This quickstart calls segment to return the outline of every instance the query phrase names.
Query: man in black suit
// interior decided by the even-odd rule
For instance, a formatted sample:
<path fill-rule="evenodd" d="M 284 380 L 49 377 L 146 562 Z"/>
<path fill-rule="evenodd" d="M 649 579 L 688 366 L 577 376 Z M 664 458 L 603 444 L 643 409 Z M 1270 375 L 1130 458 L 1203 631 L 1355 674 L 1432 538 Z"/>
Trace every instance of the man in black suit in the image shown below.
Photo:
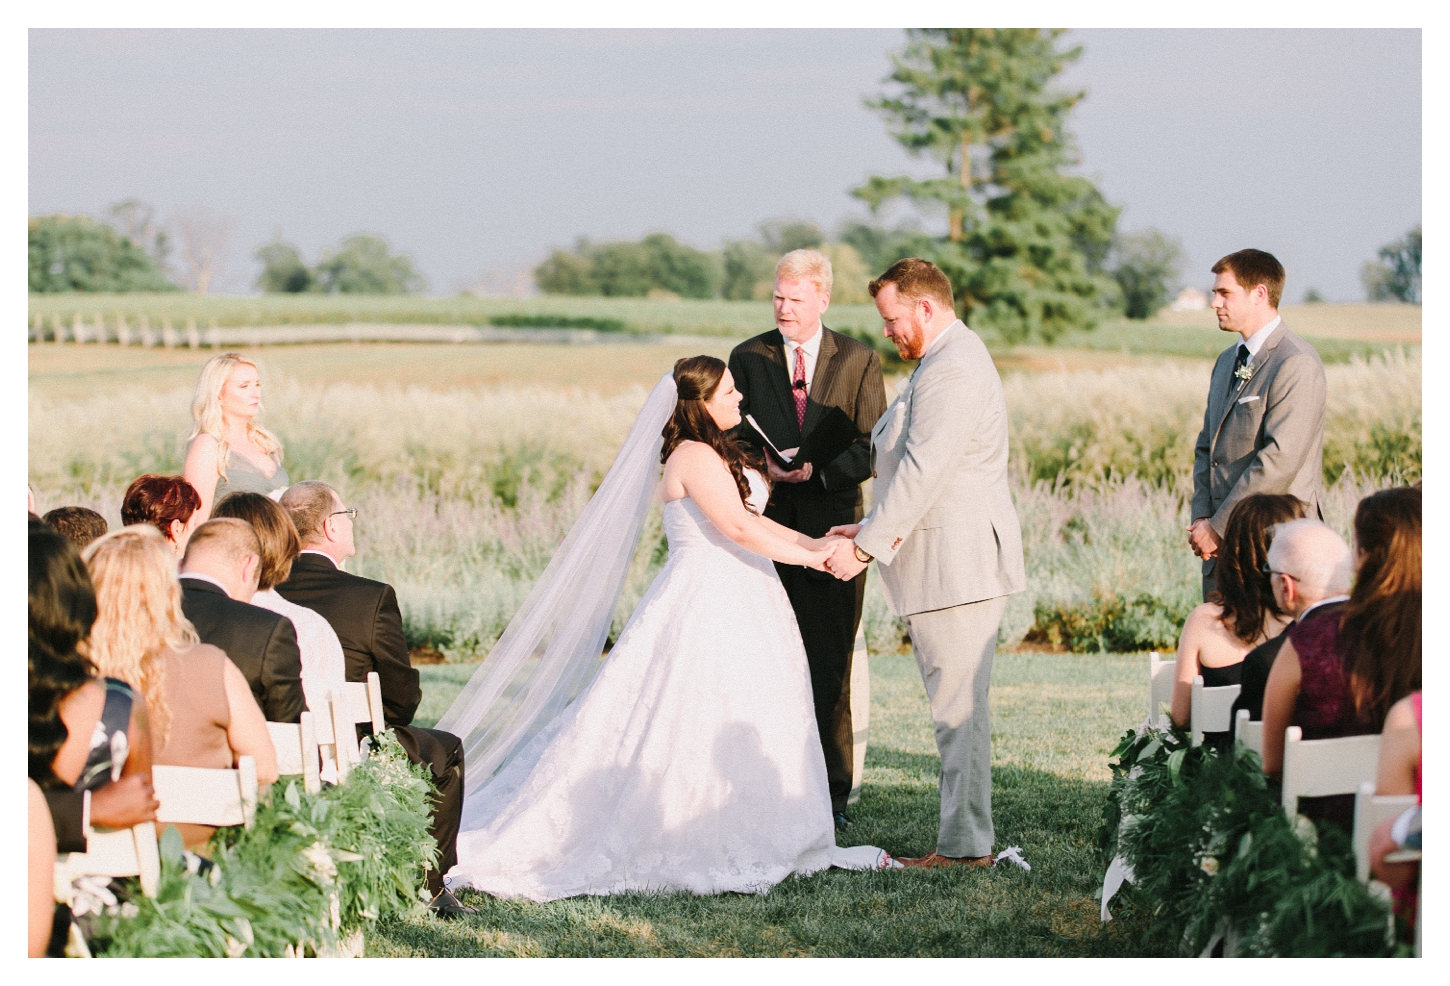
<path fill-rule="evenodd" d="M 859 522 L 864 514 L 860 484 L 871 475 L 869 434 L 887 405 L 879 357 L 873 348 L 823 327 L 821 319 L 829 304 L 833 273 L 828 259 L 813 249 L 787 253 L 777 264 L 774 297 L 776 328 L 740 344 L 731 353 L 728 365 L 736 386 L 744 396 L 739 412 L 751 415 L 778 449 L 793 457 L 788 469 L 765 453 L 773 488 L 765 516 L 785 526 L 816 538 L 834 526 Z M 807 655 L 832 804 L 838 828 L 850 824 L 844 813 L 852 785 L 853 739 L 850 696 L 851 660 L 864 597 L 865 574 L 844 582 L 827 573 L 779 564 L 775 565 L 796 613 Z M 765 440 L 747 423 L 742 423 L 735 437 L 760 451 Z"/>
<path fill-rule="evenodd" d="M 456 845 L 463 800 L 464 758 L 460 739 L 449 732 L 410 725 L 422 697 L 418 673 L 411 663 L 395 592 L 391 586 L 342 571 L 341 564 L 355 553 L 353 522 L 357 510 L 345 507 L 337 493 L 327 483 L 308 481 L 292 485 L 280 499 L 299 532 L 303 551 L 293 563 L 289 579 L 275 588 L 284 598 L 322 614 L 336 632 L 344 652 L 348 681 L 363 682 L 370 672 L 378 672 L 386 721 L 413 762 L 429 766 L 436 790 L 432 831 L 440 852 L 439 866 L 427 874 L 432 910 L 442 918 L 476 914 L 476 909 L 461 904 L 443 887 L 442 878 L 457 861 Z"/>
<path fill-rule="evenodd" d="M 251 525 L 233 518 L 219 518 L 205 522 L 191 534 L 180 568 L 183 613 L 194 625 L 202 641 L 221 648 L 244 675 L 265 718 L 271 722 L 296 723 L 307 708 L 301 681 L 301 660 L 295 629 L 289 619 L 249 603 L 257 588 L 261 545 Z"/>
<path fill-rule="evenodd" d="M 1309 618 L 1334 618 L 1347 600 L 1352 578 L 1352 561 L 1349 547 L 1337 533 L 1319 520 L 1306 518 L 1278 525 L 1266 556 L 1272 589 L 1279 608 L 1293 617 L 1293 622 L 1279 635 L 1259 645 L 1246 655 L 1241 671 L 1241 690 L 1231 714 L 1235 716 L 1240 708 L 1249 709 L 1251 720 L 1261 720 L 1264 691 L 1270 671 L 1292 627 Z"/>

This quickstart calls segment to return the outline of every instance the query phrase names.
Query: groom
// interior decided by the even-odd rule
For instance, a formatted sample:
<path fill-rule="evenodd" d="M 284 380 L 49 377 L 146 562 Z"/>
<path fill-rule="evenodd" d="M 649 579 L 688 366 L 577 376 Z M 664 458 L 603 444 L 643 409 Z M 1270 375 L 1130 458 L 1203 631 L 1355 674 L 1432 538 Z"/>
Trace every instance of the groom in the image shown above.
<path fill-rule="evenodd" d="M 988 691 L 997 635 L 1008 595 L 1026 588 L 1020 528 L 1007 483 L 1008 425 L 1003 389 L 994 365 L 980 338 L 955 316 L 950 282 L 940 269 L 923 259 L 901 259 L 868 286 L 889 337 L 903 358 L 921 361 L 872 431 L 873 507 L 862 523 L 835 527 L 830 533 L 844 535 L 826 564 L 839 579 L 856 578 L 874 557 L 888 602 L 907 627 L 929 699 L 940 758 L 940 821 L 936 850 L 924 857 L 900 860 L 909 867 L 992 866 L 991 761 Z"/>
<path fill-rule="evenodd" d="M 773 489 L 764 516 L 794 530 L 818 538 L 831 526 L 855 522 L 863 516 L 860 485 L 871 473 L 866 435 L 886 405 L 879 358 L 873 348 L 823 327 L 822 317 L 829 304 L 833 278 L 830 260 L 816 250 L 788 252 L 777 264 L 774 291 L 776 329 L 736 346 L 729 360 L 730 373 L 743 397 L 737 438 L 758 451 L 765 441 L 742 417 L 749 413 L 779 450 L 792 454 L 793 462 L 784 468 L 768 452 L 765 457 Z M 776 564 L 799 625 L 809 666 L 817 724 L 825 759 L 832 809 L 838 828 L 850 824 L 844 813 L 852 786 L 854 740 L 850 691 L 852 653 L 862 611 L 865 575 L 844 583 L 812 569 Z"/>

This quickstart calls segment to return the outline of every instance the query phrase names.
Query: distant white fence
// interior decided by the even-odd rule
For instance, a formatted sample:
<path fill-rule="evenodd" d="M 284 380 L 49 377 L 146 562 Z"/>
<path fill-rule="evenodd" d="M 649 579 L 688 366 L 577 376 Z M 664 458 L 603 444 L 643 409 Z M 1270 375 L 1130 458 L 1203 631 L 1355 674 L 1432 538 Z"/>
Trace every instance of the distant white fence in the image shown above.
<path fill-rule="evenodd" d="M 71 318 L 34 316 L 27 338 L 35 343 L 111 343 L 127 345 L 221 349 L 309 343 L 376 342 L 576 344 L 635 343 L 719 344 L 720 338 L 690 335 L 602 332 L 591 329 L 545 328 L 511 328 L 467 325 L 354 323 L 319 325 L 236 326 L 199 328 L 193 319 L 178 329 L 167 319 L 154 328 L 144 316 L 134 319 L 116 315 L 107 320 L 100 313 L 88 318 L 77 312 Z"/>

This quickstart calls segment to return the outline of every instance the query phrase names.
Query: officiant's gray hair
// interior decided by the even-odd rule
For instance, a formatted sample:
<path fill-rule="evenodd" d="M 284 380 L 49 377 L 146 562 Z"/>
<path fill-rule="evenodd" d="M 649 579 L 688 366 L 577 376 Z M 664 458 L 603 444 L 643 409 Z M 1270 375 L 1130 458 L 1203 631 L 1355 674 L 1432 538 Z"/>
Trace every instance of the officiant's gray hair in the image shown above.
<path fill-rule="evenodd" d="M 811 280 L 823 294 L 829 295 L 833 284 L 833 271 L 831 261 L 821 252 L 811 249 L 799 249 L 788 252 L 776 264 L 775 275 L 776 280 Z"/>

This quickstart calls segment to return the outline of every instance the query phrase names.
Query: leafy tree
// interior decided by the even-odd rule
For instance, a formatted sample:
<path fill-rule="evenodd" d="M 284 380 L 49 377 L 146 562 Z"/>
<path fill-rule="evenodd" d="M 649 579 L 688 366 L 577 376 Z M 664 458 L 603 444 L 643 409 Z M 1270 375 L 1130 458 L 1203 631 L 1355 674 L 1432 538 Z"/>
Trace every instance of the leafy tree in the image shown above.
<path fill-rule="evenodd" d="M 171 283 L 154 258 L 146 251 L 111 227 L 84 216 L 53 215 L 30 218 L 28 225 L 28 285 L 32 293 L 175 291 L 178 287 Z"/>
<path fill-rule="evenodd" d="M 597 295 L 601 293 L 600 286 L 594 279 L 588 241 L 581 239 L 578 243 L 575 251 L 556 250 L 534 270 L 535 283 L 542 293 L 555 295 Z"/>
<path fill-rule="evenodd" d="M 386 241 L 378 237 L 360 234 L 346 238 L 337 251 L 325 253 L 314 272 L 316 290 L 326 293 L 390 295 L 419 293 L 426 288 L 426 282 L 410 258 L 402 254 L 392 255 Z"/>
<path fill-rule="evenodd" d="M 723 274 L 721 288 L 721 297 L 731 300 L 744 300 L 759 299 L 768 296 L 771 287 L 775 258 L 762 244 L 754 240 L 739 240 L 727 243 L 722 254 Z"/>
<path fill-rule="evenodd" d="M 1179 277 L 1184 254 L 1180 242 L 1154 229 L 1149 229 L 1139 233 L 1120 237 L 1114 245 L 1112 253 L 1115 262 L 1112 274 L 1121 290 L 1125 313 L 1129 319 L 1148 319 L 1168 302 Z"/>
<path fill-rule="evenodd" d="M 819 248 L 825 239 L 819 226 L 815 223 L 796 219 L 773 219 L 761 223 L 758 227 L 766 249 L 778 257 L 797 249 L 810 249 Z"/>
<path fill-rule="evenodd" d="M 1062 174 L 1077 159 L 1065 127 L 1067 114 L 1084 94 L 1050 91 L 1049 82 L 1071 61 L 1080 56 L 1081 48 L 1057 49 L 1058 30 L 1019 29 L 918 29 L 909 31 L 907 47 L 893 56 L 895 92 L 868 103 L 891 121 L 893 135 L 913 154 L 931 156 L 943 166 L 947 176 L 928 180 L 875 176 L 853 192 L 875 210 L 888 200 L 904 197 L 927 209 L 946 209 L 948 232 L 929 255 L 950 276 L 964 316 L 976 326 L 994 328 L 1010 341 L 1038 337 L 1049 341 L 1071 328 L 1091 328 L 1115 285 L 1100 267 L 1110 247 L 1118 213 L 1088 179 Z"/>
<path fill-rule="evenodd" d="M 1396 301 L 1413 304 L 1421 304 L 1421 262 L 1422 227 L 1417 225 L 1402 238 L 1381 248 L 1378 253 L 1380 260 L 1366 263 L 1361 270 L 1361 277 L 1369 302 Z"/>
<path fill-rule="evenodd" d="M 884 272 L 890 265 L 903 258 L 916 256 L 921 257 L 936 250 L 936 242 L 915 225 L 901 226 L 894 229 L 859 221 L 848 221 L 841 226 L 837 236 L 838 242 L 852 245 L 872 277 Z"/>
<path fill-rule="evenodd" d="M 641 244 L 648 257 L 648 268 L 651 287 L 673 292 L 683 297 L 703 299 L 713 297 L 720 279 L 720 271 L 711 255 L 676 241 L 672 236 L 664 233 L 656 233 L 645 237 Z"/>
<path fill-rule="evenodd" d="M 656 287 L 651 278 L 651 260 L 649 252 L 640 242 L 617 242 L 594 246 L 589 253 L 591 276 L 599 288 L 599 293 L 605 296 L 637 297 L 646 295 L 652 287 Z"/>
<path fill-rule="evenodd" d="M 833 274 L 832 302 L 842 304 L 860 304 L 870 302 L 867 286 L 872 276 L 868 271 L 857 250 L 850 243 L 835 242 L 821 245 L 821 251 L 831 262 Z"/>
<path fill-rule="evenodd" d="M 289 293 L 303 293 L 312 289 L 315 282 L 313 273 L 304 262 L 294 246 L 276 240 L 262 246 L 255 252 L 254 257 L 264 265 L 256 281 L 256 287 L 268 294 Z"/>

